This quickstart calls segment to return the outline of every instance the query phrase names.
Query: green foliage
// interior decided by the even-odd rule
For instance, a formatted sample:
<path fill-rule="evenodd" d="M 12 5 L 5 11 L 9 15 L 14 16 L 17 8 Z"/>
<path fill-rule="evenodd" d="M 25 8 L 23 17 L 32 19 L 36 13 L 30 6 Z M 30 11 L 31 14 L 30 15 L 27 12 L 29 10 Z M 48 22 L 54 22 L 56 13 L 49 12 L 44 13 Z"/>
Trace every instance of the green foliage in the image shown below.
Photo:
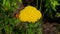
<path fill-rule="evenodd" d="M 20 21 L 20 20 L 15 18 L 13 15 L 14 10 L 18 8 L 16 7 L 19 7 L 17 4 L 18 1 L 22 4 L 23 3 L 22 0 L 5 0 L 1 0 L 0 6 L 1 4 L 0 15 L 0 34 L 36 34 L 34 33 L 38 34 L 42 34 L 42 30 L 41 26 L 42 22 L 42 18 L 41 21 L 39 21 L 35 23 L 24 23 Z M 53 17 L 53 12 L 57 12 L 56 6 L 60 5 L 60 0 L 44 0 L 45 4 L 44 7 L 46 8 L 43 14 L 44 16 L 46 13 L 47 17 L 53 18 L 54 16 Z M 37 4 L 36 2 L 37 5 L 36 6 L 37 9 L 39 4 L 41 6 L 39 8 L 41 9 L 38 9 L 42 11 L 42 6 L 43 8 L 42 4 L 43 6 L 42 2 L 43 0 L 40 1 L 40 4 L 37 3 L 39 3 L 38 0 L 36 0 Z M 59 14 L 56 15 L 60 16 L 60 12 Z M 43 15 L 42 17 L 44 17 Z M 18 10 L 17 9 L 17 11 L 18 11 Z"/>
<path fill-rule="evenodd" d="M 1 34 L 20 34 L 21 33 L 21 34 L 25 34 L 26 33 L 26 34 L 35 34 L 36 31 L 39 34 L 41 33 L 42 34 L 42 31 L 41 31 L 42 29 L 40 29 L 40 27 L 37 26 L 40 26 L 39 24 L 41 23 L 41 21 L 37 23 L 32 23 L 30 24 L 30 23 L 28 24 L 28 23 L 26 23 L 24 24 L 24 23 L 20 22 L 20 20 L 15 18 L 15 17 L 12 15 L 15 9 L 19 6 L 17 5 L 17 0 L 4 0 L 2 1 L 3 3 L 1 3 L 1 11 L 0 11 L 0 15 L 1 17 L 0 17 L 0 32 Z M 20 3 L 22 3 L 22 0 L 18 0 Z M 3 31 L 4 33 L 2 33 Z M 28 27 L 26 28 L 26 27 Z M 27 31 L 25 32 L 25 31 Z M 27 25 L 26 25 L 27 24 Z M 26 30 L 25 29 L 26 29 Z"/>
<path fill-rule="evenodd" d="M 19 0 L 20 3 L 22 3 L 22 0 Z"/>
<path fill-rule="evenodd" d="M 56 6 L 60 5 L 57 0 L 46 0 L 45 3 L 46 10 L 44 11 L 44 15 L 45 13 L 48 17 L 53 18 L 54 18 L 53 13 L 56 12 L 57 12 Z"/>

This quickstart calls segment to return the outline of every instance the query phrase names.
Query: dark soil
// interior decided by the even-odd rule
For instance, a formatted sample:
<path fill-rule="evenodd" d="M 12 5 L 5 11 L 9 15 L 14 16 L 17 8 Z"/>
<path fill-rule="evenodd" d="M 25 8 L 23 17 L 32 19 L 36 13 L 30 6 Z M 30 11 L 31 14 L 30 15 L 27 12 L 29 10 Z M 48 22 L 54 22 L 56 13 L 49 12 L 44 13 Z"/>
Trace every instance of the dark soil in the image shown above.
<path fill-rule="evenodd" d="M 43 21 L 45 22 L 44 23 L 42 23 L 42 27 L 41 25 L 42 29 L 43 32 L 41 33 L 46 34 L 57 34 L 58 31 L 57 30 L 58 23 L 54 22 Z"/>

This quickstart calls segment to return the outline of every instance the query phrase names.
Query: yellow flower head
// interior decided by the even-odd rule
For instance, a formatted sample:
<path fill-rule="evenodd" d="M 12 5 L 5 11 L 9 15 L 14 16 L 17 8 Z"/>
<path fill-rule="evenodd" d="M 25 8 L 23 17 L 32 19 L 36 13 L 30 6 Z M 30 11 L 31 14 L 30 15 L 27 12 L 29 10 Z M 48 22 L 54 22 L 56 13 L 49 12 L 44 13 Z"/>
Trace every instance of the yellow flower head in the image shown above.
<path fill-rule="evenodd" d="M 38 19 L 40 19 L 42 15 L 41 12 L 34 7 L 30 6 L 25 7 L 22 11 L 21 9 L 19 16 L 19 19 L 24 22 L 34 22 L 34 24 L 37 20 L 38 22 Z"/>

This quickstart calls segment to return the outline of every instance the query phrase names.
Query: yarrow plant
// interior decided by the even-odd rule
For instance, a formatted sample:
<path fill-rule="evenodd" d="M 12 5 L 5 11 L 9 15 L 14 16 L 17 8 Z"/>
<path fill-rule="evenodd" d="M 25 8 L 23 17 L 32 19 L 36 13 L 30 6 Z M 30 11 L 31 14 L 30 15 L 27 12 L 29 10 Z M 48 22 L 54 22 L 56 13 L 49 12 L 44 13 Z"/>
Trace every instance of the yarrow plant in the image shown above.
<path fill-rule="evenodd" d="M 28 23 L 33 22 L 34 23 L 40 19 L 42 15 L 41 12 L 34 7 L 32 6 L 27 6 L 22 10 L 21 10 L 19 15 L 19 19 L 24 22 L 30 22 Z"/>

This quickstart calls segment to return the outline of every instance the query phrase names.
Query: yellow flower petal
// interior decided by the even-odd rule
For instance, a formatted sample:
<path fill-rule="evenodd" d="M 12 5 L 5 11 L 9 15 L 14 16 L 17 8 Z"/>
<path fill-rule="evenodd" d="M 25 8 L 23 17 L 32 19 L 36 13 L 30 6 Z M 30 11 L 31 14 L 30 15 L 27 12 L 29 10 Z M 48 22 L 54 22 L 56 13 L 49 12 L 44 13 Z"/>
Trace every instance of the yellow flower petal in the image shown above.
<path fill-rule="evenodd" d="M 25 7 L 22 11 L 21 9 L 19 16 L 19 19 L 24 22 L 35 22 L 39 20 L 37 19 L 40 19 L 42 15 L 41 12 L 34 7 L 30 6 Z"/>

